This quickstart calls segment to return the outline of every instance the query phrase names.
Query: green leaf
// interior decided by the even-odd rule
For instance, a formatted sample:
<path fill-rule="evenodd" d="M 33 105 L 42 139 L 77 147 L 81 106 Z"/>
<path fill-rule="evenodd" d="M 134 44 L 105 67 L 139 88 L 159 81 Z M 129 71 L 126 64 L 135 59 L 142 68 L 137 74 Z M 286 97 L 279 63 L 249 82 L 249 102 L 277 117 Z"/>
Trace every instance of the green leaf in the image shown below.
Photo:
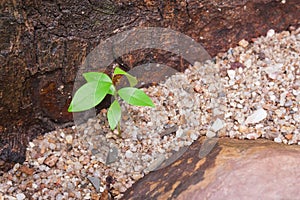
<path fill-rule="evenodd" d="M 108 110 L 107 116 L 108 120 L 111 130 L 114 130 L 120 121 L 121 117 L 121 108 L 117 100 L 114 100 L 114 101 L 110 106 Z"/>
<path fill-rule="evenodd" d="M 121 89 L 118 91 L 119 96 L 126 102 L 129 104 L 137 106 L 146 106 L 155 107 L 151 99 L 141 90 L 137 88 L 130 87 L 126 87 Z"/>
<path fill-rule="evenodd" d="M 137 85 L 138 81 L 139 80 L 135 79 L 137 78 L 129 74 L 125 75 L 128 80 L 131 87 L 135 87 L 133 86 Z"/>
<path fill-rule="evenodd" d="M 68 109 L 69 112 L 78 112 L 87 110 L 99 104 L 104 98 L 107 94 L 112 83 L 104 82 L 100 82 L 92 81 L 94 82 L 89 82 L 80 87 L 76 92 L 74 96 Z"/>
<path fill-rule="evenodd" d="M 106 82 L 112 83 L 112 81 L 110 77 L 106 74 L 99 72 L 90 72 L 86 73 L 83 73 L 83 75 L 87 82 L 91 82 L 95 81 Z"/>
<path fill-rule="evenodd" d="M 118 67 L 116 67 L 114 71 L 114 75 L 121 74 L 119 75 L 124 75 L 129 74 L 120 68 Z"/>
<path fill-rule="evenodd" d="M 114 95 L 116 91 L 115 87 L 113 86 L 115 85 L 111 85 L 109 91 L 107 93 L 111 95 Z"/>
<path fill-rule="evenodd" d="M 114 75 L 119 75 L 117 74 L 121 75 L 125 75 L 128 80 L 131 87 L 134 87 L 138 82 L 138 80 L 136 79 L 137 78 L 129 74 L 123 70 L 118 67 L 116 67 L 114 71 Z"/>

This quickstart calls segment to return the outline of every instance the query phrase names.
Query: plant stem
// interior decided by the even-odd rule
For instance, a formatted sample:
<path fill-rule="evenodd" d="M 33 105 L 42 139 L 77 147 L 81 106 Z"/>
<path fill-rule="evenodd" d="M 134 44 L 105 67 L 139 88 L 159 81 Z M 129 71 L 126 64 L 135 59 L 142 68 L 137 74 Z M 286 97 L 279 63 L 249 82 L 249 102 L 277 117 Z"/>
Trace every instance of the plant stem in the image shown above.
<path fill-rule="evenodd" d="M 122 138 L 121 137 L 121 128 L 120 123 L 119 121 L 117 127 L 118 133 L 118 137 Z"/>
<path fill-rule="evenodd" d="M 118 137 L 122 138 L 121 137 L 121 127 L 120 120 L 117 125 L 118 135 Z M 118 96 L 116 86 L 114 86 L 115 88 L 115 93 L 113 95 L 116 101 L 117 100 L 119 103 L 118 99 Z M 113 76 L 112 80 L 114 78 Z M 121 114 L 122 116 L 122 113 Z"/>

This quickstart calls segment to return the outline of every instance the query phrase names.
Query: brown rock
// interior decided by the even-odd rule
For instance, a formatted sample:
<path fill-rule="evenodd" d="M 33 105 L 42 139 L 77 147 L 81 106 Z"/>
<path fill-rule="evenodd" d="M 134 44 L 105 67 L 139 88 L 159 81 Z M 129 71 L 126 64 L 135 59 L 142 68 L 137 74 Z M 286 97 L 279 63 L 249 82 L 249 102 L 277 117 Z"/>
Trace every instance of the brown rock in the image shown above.
<path fill-rule="evenodd" d="M 58 159 L 58 157 L 54 155 L 50 155 L 52 156 L 47 157 L 44 162 L 44 164 L 50 167 L 52 167 L 57 163 Z"/>
<path fill-rule="evenodd" d="M 293 136 L 293 134 L 288 134 L 286 136 L 285 134 L 285 138 L 288 140 L 291 140 Z"/>
<path fill-rule="evenodd" d="M 31 176 L 34 172 L 34 169 L 24 165 L 20 166 L 20 168 L 18 170 L 21 172 Z"/>
<path fill-rule="evenodd" d="M 100 195 L 96 193 L 92 193 L 91 196 L 91 200 L 99 200 L 100 199 Z"/>
<path fill-rule="evenodd" d="M 101 200 L 110 200 L 111 198 L 111 196 L 108 190 L 106 188 L 103 193 L 102 191 L 100 198 L 98 199 Z"/>
<path fill-rule="evenodd" d="M 253 141 L 247 140 L 238 140 L 226 138 L 221 138 L 217 143 L 209 154 L 202 159 L 198 158 L 199 150 L 203 142 L 203 139 L 194 143 L 184 155 L 173 164 L 167 167 L 151 173 L 147 175 L 136 183 L 130 189 L 125 192 L 123 199 L 188 199 L 192 200 L 205 199 L 281 199 L 297 199 L 300 194 L 299 186 L 300 162 L 300 147 L 280 144 L 265 140 L 257 140 Z"/>
<path fill-rule="evenodd" d="M 239 46 L 243 46 L 241 47 L 246 48 L 249 44 L 249 42 L 244 39 L 243 38 L 240 42 L 239 40 L 239 44 L 238 42 Z"/>

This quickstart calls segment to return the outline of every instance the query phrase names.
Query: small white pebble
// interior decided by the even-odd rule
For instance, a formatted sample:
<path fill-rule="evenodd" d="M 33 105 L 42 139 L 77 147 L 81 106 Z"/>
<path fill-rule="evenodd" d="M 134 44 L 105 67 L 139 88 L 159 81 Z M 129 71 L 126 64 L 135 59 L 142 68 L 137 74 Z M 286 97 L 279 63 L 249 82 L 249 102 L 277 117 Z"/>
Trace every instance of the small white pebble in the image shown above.
<path fill-rule="evenodd" d="M 33 182 L 32 187 L 33 189 L 37 189 L 38 187 L 38 185 L 34 183 Z"/>
<path fill-rule="evenodd" d="M 208 138 L 212 138 L 216 136 L 216 133 L 212 131 L 208 130 L 206 134 L 206 135 Z"/>
<path fill-rule="evenodd" d="M 90 193 L 87 193 L 84 197 L 84 199 L 91 199 Z"/>
<path fill-rule="evenodd" d="M 32 148 L 36 146 L 35 145 L 33 142 L 29 142 L 29 146 Z"/>
<path fill-rule="evenodd" d="M 50 142 L 49 147 L 51 150 L 55 150 L 56 146 L 54 143 L 51 143 Z"/>
<path fill-rule="evenodd" d="M 73 138 L 72 135 L 67 135 L 66 138 L 65 138 L 67 143 L 70 144 L 73 142 Z"/>
<path fill-rule="evenodd" d="M 244 48 L 246 48 L 249 44 L 249 42 L 244 39 L 243 38 L 240 42 L 239 40 L 239 44 L 238 42 L 239 46 L 240 46 Z"/>
<path fill-rule="evenodd" d="M 94 127 L 96 130 L 100 130 L 101 128 L 100 124 L 98 123 L 97 122 L 94 126 Z"/>
<path fill-rule="evenodd" d="M 26 198 L 26 196 L 22 193 L 20 193 L 16 195 L 17 200 L 22 200 Z"/>
<path fill-rule="evenodd" d="M 223 128 L 225 124 L 226 123 L 222 120 L 218 118 L 214 121 L 214 122 L 211 128 L 211 129 L 213 132 L 217 132 Z"/>
<path fill-rule="evenodd" d="M 56 195 L 56 198 L 54 199 L 58 200 L 62 200 L 63 199 L 63 195 L 61 194 Z"/>
<path fill-rule="evenodd" d="M 282 141 L 285 145 L 286 144 L 288 143 L 287 139 L 283 139 Z"/>
<path fill-rule="evenodd" d="M 129 159 L 133 157 L 133 153 L 129 150 L 128 149 L 125 153 L 125 157 Z"/>
<path fill-rule="evenodd" d="M 267 37 L 273 37 L 275 33 L 275 30 L 271 29 L 267 32 Z"/>
<path fill-rule="evenodd" d="M 258 109 L 255 111 L 249 116 L 247 118 L 245 122 L 245 124 L 255 124 L 263 120 L 267 117 L 268 113 L 263 109 L 262 108 Z"/>
<path fill-rule="evenodd" d="M 190 136 L 193 141 L 198 139 L 198 136 L 194 133 L 192 133 L 191 136 Z"/>
<path fill-rule="evenodd" d="M 274 137 L 274 142 L 278 143 L 282 143 L 282 142 L 281 138 L 276 137 L 275 139 Z"/>
<path fill-rule="evenodd" d="M 227 70 L 228 77 L 232 80 L 236 79 L 235 78 L 236 73 L 235 70 Z"/>
<path fill-rule="evenodd" d="M 65 137 L 65 133 L 64 132 L 60 132 L 60 135 L 63 139 Z"/>

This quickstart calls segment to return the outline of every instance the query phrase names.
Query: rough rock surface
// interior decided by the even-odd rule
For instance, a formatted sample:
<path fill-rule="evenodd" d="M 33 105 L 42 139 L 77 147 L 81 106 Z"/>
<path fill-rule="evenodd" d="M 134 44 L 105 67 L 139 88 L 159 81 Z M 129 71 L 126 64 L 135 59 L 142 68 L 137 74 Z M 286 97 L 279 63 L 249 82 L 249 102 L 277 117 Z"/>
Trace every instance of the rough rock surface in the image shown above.
<path fill-rule="evenodd" d="M 245 140 L 239 140 L 224 138 L 219 139 L 213 150 L 203 159 L 199 159 L 199 150 L 202 144 L 203 138 L 199 141 L 194 143 L 190 148 L 182 157 L 170 166 L 151 173 L 138 181 L 124 194 L 123 199 L 204 199 L 297 199 L 300 194 L 299 188 L 300 172 L 299 163 L 300 165 L 300 150 L 299 146 L 289 146 L 275 143 L 270 141 L 262 140 L 251 141 Z"/>

